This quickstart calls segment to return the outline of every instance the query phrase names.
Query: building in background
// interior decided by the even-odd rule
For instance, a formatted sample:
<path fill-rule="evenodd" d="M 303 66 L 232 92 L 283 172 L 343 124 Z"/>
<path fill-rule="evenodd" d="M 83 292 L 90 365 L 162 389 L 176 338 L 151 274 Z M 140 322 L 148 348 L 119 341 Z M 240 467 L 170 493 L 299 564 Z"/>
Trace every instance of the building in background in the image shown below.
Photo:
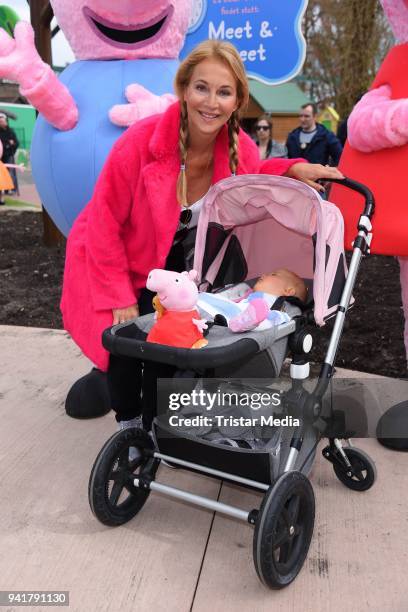
<path fill-rule="evenodd" d="M 330 106 L 326 106 L 323 110 L 319 112 L 317 119 L 319 123 L 323 124 L 327 129 L 333 131 L 331 132 L 337 133 L 337 130 L 340 119 L 340 117 L 336 110 Z"/>
<path fill-rule="evenodd" d="M 299 125 L 299 110 L 302 105 L 310 101 L 306 95 L 295 81 L 292 81 L 278 85 L 267 85 L 249 78 L 250 90 L 250 100 L 247 111 L 244 115 L 242 122 L 243 127 L 249 134 L 253 135 L 253 129 L 256 121 L 259 116 L 265 113 L 270 114 L 273 122 L 273 137 L 277 142 L 285 143 L 288 133 Z"/>

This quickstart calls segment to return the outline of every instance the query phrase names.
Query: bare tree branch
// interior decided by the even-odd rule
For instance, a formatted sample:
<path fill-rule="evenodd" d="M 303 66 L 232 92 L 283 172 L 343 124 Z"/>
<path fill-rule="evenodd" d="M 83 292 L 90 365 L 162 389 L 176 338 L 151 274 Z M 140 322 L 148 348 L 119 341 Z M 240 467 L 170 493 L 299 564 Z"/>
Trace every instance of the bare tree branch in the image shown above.
<path fill-rule="evenodd" d="M 310 0 L 304 21 L 304 33 L 307 44 L 307 56 L 303 71 L 303 84 L 308 94 L 314 101 L 324 104 L 332 104 L 342 117 L 349 114 L 358 97 L 367 91 L 384 56 L 394 41 L 378 0 Z"/>

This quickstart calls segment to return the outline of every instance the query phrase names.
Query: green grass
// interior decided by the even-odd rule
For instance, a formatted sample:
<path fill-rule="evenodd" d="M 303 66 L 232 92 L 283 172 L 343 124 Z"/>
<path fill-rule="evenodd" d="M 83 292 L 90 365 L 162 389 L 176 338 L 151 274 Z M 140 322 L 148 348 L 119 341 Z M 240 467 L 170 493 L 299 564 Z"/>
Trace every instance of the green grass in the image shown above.
<path fill-rule="evenodd" d="M 15 199 L 5 196 L 4 200 L 5 200 L 6 205 L 12 207 L 31 207 L 36 209 L 40 208 L 34 204 L 33 203 Z"/>

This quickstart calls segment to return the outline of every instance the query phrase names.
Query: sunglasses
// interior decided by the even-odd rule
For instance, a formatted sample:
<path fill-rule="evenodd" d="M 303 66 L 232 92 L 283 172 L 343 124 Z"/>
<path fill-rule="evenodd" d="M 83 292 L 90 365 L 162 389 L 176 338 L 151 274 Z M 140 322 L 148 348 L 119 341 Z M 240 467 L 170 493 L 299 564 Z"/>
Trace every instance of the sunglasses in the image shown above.
<path fill-rule="evenodd" d="M 186 225 L 187 227 L 190 222 L 192 218 L 192 212 L 190 208 L 185 208 L 181 211 L 179 220 L 180 224 Z"/>
<path fill-rule="evenodd" d="M 256 131 L 269 131 L 270 129 L 270 127 L 269 126 L 265 126 L 261 125 L 262 126 L 256 126 Z"/>

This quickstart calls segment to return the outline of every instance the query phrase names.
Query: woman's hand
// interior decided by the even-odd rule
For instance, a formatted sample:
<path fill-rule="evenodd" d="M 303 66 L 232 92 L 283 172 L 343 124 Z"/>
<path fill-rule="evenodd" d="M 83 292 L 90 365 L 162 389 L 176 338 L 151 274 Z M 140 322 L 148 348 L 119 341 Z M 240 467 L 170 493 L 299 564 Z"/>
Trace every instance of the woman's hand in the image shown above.
<path fill-rule="evenodd" d="M 113 325 L 125 322 L 131 319 L 135 318 L 139 316 L 139 309 L 137 303 L 132 305 L 125 308 L 114 309 L 112 310 L 113 314 Z"/>
<path fill-rule="evenodd" d="M 336 167 L 324 166 L 320 164 L 315 164 L 299 162 L 300 163 L 293 164 L 286 173 L 285 176 L 296 179 L 307 184 L 320 192 L 324 192 L 325 190 L 324 186 L 316 182 L 318 180 L 325 179 L 329 181 L 332 179 L 341 179 L 345 178 L 344 176 Z"/>

